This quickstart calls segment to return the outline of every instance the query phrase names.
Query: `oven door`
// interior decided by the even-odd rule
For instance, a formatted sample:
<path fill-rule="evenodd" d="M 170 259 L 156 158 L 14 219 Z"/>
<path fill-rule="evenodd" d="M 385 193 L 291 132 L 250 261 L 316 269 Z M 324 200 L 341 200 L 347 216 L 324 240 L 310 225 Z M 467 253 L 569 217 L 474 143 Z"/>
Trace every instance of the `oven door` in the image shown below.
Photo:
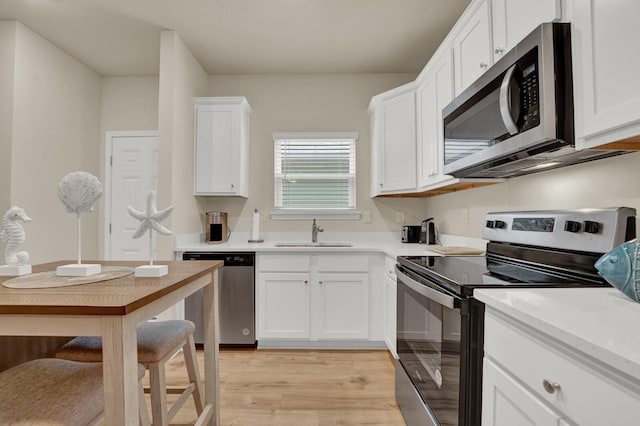
<path fill-rule="evenodd" d="M 445 291 L 422 277 L 402 267 L 396 266 L 396 273 L 398 278 L 397 295 L 397 351 L 401 368 L 396 374 L 406 373 L 408 380 L 396 379 L 396 398 L 408 424 L 459 425 L 459 419 L 461 364 L 461 334 L 463 321 L 460 308 L 462 299 Z M 412 387 L 424 403 L 425 413 L 421 413 L 415 402 L 409 402 L 410 389 L 404 389 L 407 385 Z M 431 417 L 430 423 L 426 417 Z"/>

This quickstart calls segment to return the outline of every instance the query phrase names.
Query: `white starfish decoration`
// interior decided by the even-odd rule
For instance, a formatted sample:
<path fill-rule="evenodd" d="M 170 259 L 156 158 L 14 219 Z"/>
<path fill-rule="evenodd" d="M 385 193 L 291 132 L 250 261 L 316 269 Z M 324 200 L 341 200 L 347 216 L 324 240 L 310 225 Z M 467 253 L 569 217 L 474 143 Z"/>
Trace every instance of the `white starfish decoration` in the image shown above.
<path fill-rule="evenodd" d="M 172 232 L 159 223 L 166 219 L 175 207 L 171 206 L 158 212 L 156 205 L 156 195 L 155 191 L 150 191 L 147 196 L 147 212 L 139 212 L 129 205 L 127 208 L 130 215 L 141 222 L 140 226 L 132 236 L 135 239 L 140 237 L 146 233 L 146 231 L 152 229 L 163 235 L 171 235 Z"/>

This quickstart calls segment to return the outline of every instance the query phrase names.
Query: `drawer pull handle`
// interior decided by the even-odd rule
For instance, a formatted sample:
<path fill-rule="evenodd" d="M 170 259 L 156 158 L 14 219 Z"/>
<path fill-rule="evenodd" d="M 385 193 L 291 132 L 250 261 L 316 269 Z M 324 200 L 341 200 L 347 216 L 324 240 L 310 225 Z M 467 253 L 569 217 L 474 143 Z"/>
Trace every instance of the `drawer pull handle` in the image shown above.
<path fill-rule="evenodd" d="M 544 380 L 543 381 L 543 386 L 546 392 L 550 394 L 554 394 L 556 390 L 560 391 L 560 384 L 556 382 L 550 381 L 546 379 Z"/>

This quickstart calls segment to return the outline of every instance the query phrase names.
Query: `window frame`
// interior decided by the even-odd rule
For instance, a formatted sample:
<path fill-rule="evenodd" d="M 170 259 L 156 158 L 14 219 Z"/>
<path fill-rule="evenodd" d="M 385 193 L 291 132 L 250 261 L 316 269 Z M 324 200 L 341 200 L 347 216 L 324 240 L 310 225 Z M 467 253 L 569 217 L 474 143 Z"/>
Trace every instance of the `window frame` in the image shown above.
<path fill-rule="evenodd" d="M 329 219 L 356 220 L 360 218 L 360 212 L 356 210 L 357 190 L 357 176 L 354 172 L 353 179 L 353 208 L 300 208 L 276 207 L 276 201 L 277 193 L 282 190 L 278 186 L 276 174 L 276 142 L 280 140 L 287 139 L 299 140 L 304 139 L 313 139 L 318 140 L 327 139 L 350 139 L 357 143 L 359 136 L 358 132 L 306 132 L 302 133 L 288 132 L 273 132 L 274 162 L 273 178 L 274 186 L 274 208 L 270 215 L 272 220 L 293 220 L 297 219 L 304 220 L 315 218 Z M 353 157 L 354 165 L 356 160 L 356 152 L 354 149 Z"/>

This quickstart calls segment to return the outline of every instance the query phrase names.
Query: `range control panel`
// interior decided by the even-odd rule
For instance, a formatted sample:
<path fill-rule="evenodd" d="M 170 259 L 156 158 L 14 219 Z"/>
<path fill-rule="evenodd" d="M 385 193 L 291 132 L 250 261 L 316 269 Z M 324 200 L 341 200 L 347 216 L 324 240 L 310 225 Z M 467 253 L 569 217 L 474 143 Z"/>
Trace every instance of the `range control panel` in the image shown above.
<path fill-rule="evenodd" d="M 579 251 L 604 253 L 621 244 L 636 237 L 636 210 L 628 207 L 616 208 L 579 209 L 575 210 L 498 212 L 493 212 L 486 215 L 483 233 L 483 238 L 491 241 L 512 243 Z"/>

